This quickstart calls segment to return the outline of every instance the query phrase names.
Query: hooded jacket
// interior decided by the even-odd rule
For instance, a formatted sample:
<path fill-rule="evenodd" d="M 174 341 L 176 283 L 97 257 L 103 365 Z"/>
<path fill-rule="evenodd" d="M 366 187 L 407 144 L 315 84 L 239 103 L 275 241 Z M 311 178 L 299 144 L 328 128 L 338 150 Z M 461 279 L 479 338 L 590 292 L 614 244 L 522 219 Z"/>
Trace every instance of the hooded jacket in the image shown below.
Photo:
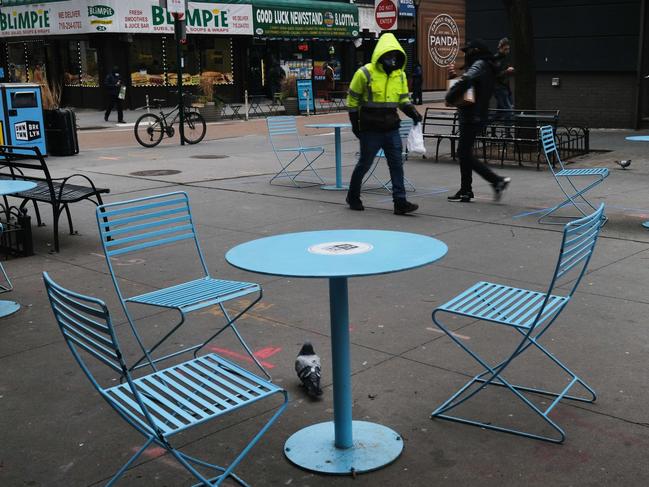
<path fill-rule="evenodd" d="M 473 123 L 477 124 L 486 122 L 488 118 L 489 103 L 493 93 L 496 80 L 496 74 L 498 67 L 494 61 L 493 56 L 489 53 L 485 53 L 480 55 L 469 65 L 459 81 L 452 86 L 447 93 L 446 97 L 446 101 L 451 104 L 457 99 L 461 97 L 469 88 L 473 87 L 475 94 L 475 104 L 458 107 L 459 119 L 460 123 Z"/>
<path fill-rule="evenodd" d="M 413 108 L 409 95 L 408 85 L 404 69 L 406 62 L 406 54 L 396 38 L 393 34 L 388 33 L 381 36 L 374 51 L 370 62 L 357 70 L 350 84 L 347 99 L 347 105 L 349 109 L 351 118 L 357 113 L 360 131 L 386 132 L 398 129 L 400 124 L 397 108 L 405 109 L 409 105 Z M 388 75 L 379 62 L 381 55 L 396 50 L 399 54 L 397 64 L 398 68 L 393 71 Z"/>

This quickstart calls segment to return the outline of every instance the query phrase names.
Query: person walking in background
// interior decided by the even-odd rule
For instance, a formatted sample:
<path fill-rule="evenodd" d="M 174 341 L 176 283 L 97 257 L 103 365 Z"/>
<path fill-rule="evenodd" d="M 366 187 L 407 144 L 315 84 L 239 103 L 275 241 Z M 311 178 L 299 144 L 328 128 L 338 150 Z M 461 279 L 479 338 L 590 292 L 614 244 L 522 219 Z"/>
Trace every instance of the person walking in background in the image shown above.
<path fill-rule="evenodd" d="M 347 103 L 353 133 L 360 141 L 360 157 L 353 171 L 346 200 L 351 210 L 364 211 L 360 195 L 363 178 L 370 168 L 379 149 L 383 148 L 389 168 L 391 179 L 395 214 L 402 215 L 416 211 L 419 206 L 406 200 L 402 154 L 402 142 L 399 134 L 400 118 L 396 108 L 399 108 L 417 124 L 423 119 L 410 101 L 407 79 L 404 70 L 406 63 L 405 52 L 393 34 L 387 33 L 381 36 L 374 50 L 371 62 L 361 67 L 354 75 L 349 87 Z"/>
<path fill-rule="evenodd" d="M 415 62 L 413 69 L 412 81 L 413 93 L 412 100 L 413 104 L 418 105 L 422 105 L 423 103 L 422 84 L 423 86 L 423 72 L 421 64 L 419 62 Z"/>
<path fill-rule="evenodd" d="M 335 72 L 334 67 L 331 62 L 326 62 L 324 65 L 325 89 L 328 91 L 335 91 Z"/>
<path fill-rule="evenodd" d="M 498 50 L 494 58 L 498 66 L 494 91 L 494 95 L 496 100 L 496 108 L 503 111 L 496 112 L 495 120 L 503 120 L 505 124 L 506 136 L 510 137 L 510 130 L 513 106 L 513 99 L 510 84 L 510 78 L 514 75 L 515 69 L 511 66 L 510 57 L 511 48 L 509 39 L 505 37 L 500 40 L 498 44 Z"/>
<path fill-rule="evenodd" d="M 446 104 L 458 106 L 459 135 L 458 148 L 458 155 L 460 163 L 461 185 L 457 193 L 447 198 L 451 202 L 469 202 L 475 197 L 472 188 L 472 171 L 475 171 L 492 185 L 495 201 L 499 200 L 510 182 L 510 178 L 501 177 L 495 173 L 486 165 L 477 159 L 473 152 L 473 147 L 476 136 L 483 131 L 488 118 L 489 102 L 494 90 L 495 80 L 498 67 L 491 52 L 481 39 L 468 42 L 462 50 L 465 54 L 464 74 L 448 91 L 446 95 Z M 474 88 L 475 102 L 468 104 L 457 104 L 469 88 Z M 449 79 L 457 78 L 455 65 L 450 65 L 448 69 Z"/>
<path fill-rule="evenodd" d="M 118 66 L 114 66 L 112 71 L 106 76 L 104 83 L 108 99 L 108 103 L 104 118 L 107 122 L 114 107 L 116 107 L 118 115 L 118 123 L 125 123 L 123 116 L 122 100 L 120 97 L 120 91 L 123 85 L 122 79 L 120 75 Z"/>

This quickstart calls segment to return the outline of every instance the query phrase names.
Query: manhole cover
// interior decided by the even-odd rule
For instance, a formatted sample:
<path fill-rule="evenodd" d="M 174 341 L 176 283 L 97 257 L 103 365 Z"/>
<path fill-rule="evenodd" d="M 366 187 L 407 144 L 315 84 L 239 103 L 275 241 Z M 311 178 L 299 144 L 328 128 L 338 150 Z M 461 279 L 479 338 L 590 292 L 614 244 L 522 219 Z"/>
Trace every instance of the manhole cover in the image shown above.
<path fill-rule="evenodd" d="M 131 173 L 129 175 L 142 176 L 164 176 L 178 174 L 182 172 L 178 170 L 170 170 L 160 169 L 158 170 L 151 170 L 139 171 Z"/>
<path fill-rule="evenodd" d="M 191 156 L 191 158 L 202 159 L 222 159 L 227 158 L 230 156 L 224 155 L 215 155 L 205 154 L 201 154 L 199 155 L 195 155 Z"/>

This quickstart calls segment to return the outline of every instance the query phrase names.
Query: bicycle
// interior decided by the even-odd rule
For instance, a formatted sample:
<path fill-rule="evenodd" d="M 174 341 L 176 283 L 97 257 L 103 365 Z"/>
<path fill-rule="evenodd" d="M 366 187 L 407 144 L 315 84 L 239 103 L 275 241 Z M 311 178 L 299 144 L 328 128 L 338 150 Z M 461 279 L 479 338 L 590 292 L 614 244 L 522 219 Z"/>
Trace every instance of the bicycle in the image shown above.
<path fill-rule="evenodd" d="M 135 124 L 134 131 L 136 140 L 144 147 L 151 148 L 159 144 L 164 136 L 171 137 L 175 135 L 174 124 L 179 121 L 180 117 L 179 106 L 174 107 L 174 109 L 165 114 L 160 105 L 167 100 L 161 99 L 153 99 L 153 102 L 157 104 L 155 108 L 160 110 L 160 116 L 153 113 L 146 113 L 139 117 Z M 184 140 L 189 144 L 196 144 L 203 140 L 206 133 L 206 123 L 202 115 L 188 105 L 184 105 Z"/>

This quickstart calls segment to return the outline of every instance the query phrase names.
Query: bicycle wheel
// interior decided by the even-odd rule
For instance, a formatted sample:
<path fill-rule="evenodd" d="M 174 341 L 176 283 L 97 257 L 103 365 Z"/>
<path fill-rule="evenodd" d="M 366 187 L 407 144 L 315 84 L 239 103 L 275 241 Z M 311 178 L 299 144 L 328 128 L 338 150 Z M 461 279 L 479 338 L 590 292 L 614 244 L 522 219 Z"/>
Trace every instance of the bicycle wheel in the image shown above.
<path fill-rule="evenodd" d="M 138 118 L 135 124 L 134 131 L 136 140 L 143 146 L 149 148 L 154 147 L 160 143 L 164 134 L 164 129 L 161 118 L 155 114 L 147 113 Z"/>
<path fill-rule="evenodd" d="M 203 140 L 206 133 L 206 122 L 200 113 L 196 112 L 188 112 L 185 114 L 184 137 L 185 141 L 189 144 L 196 144 Z"/>

